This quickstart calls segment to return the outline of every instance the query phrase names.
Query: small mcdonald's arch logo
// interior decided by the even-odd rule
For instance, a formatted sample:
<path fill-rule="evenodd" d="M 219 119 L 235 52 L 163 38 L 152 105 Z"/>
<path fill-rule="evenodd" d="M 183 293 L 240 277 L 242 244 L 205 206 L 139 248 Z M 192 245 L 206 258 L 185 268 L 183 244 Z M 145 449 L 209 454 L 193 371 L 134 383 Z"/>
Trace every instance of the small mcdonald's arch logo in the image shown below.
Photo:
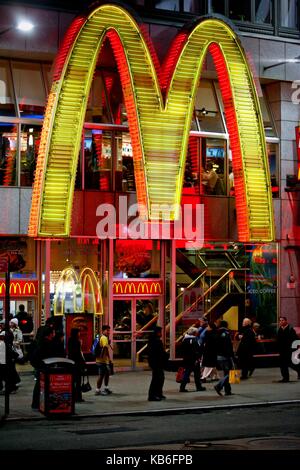
<path fill-rule="evenodd" d="M 30 297 L 37 296 L 38 294 L 38 281 L 36 280 L 11 280 L 10 283 L 10 295 L 14 297 Z M 0 297 L 4 297 L 6 292 L 6 287 L 5 282 L 0 282 Z"/>
<path fill-rule="evenodd" d="M 116 295 L 127 295 L 125 296 L 134 295 L 142 296 L 147 295 L 161 295 L 163 292 L 163 284 L 162 280 L 152 279 L 146 279 L 148 280 L 137 281 L 139 280 L 129 281 L 122 281 L 118 280 L 113 282 L 113 294 Z"/>

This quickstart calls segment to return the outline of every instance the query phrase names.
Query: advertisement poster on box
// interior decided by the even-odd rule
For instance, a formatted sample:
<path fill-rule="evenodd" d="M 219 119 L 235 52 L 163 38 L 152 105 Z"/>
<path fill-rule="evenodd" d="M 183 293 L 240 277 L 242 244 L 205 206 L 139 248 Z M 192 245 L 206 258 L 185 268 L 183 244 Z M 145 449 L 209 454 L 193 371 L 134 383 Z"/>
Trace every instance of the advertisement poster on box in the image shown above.
<path fill-rule="evenodd" d="M 82 344 L 82 351 L 85 355 L 85 353 L 89 353 L 93 340 L 93 316 L 89 314 L 67 314 L 66 317 L 66 337 L 67 341 L 70 336 L 71 328 L 78 328 L 80 331 L 80 337 Z"/>
<path fill-rule="evenodd" d="M 72 413 L 72 374 L 50 374 L 49 379 L 49 413 Z"/>

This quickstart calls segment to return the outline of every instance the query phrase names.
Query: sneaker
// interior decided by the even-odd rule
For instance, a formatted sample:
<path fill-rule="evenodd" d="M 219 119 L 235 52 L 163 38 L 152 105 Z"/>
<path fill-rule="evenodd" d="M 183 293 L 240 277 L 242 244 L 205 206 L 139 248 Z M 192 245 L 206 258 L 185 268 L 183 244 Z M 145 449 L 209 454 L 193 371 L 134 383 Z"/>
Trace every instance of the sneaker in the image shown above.
<path fill-rule="evenodd" d="M 166 398 L 166 396 L 162 395 L 158 398 L 161 398 L 161 400 L 165 400 Z"/>
<path fill-rule="evenodd" d="M 105 389 L 103 392 L 102 390 L 99 394 L 103 396 L 105 396 L 109 395 L 109 391 L 108 393 Z"/>
<path fill-rule="evenodd" d="M 149 396 L 148 401 L 161 401 L 161 399 L 162 398 L 158 397 L 154 396 L 156 397 L 150 397 Z"/>
<path fill-rule="evenodd" d="M 104 391 L 108 393 L 106 394 L 112 394 L 113 393 L 109 388 L 105 388 L 105 390 Z"/>
<path fill-rule="evenodd" d="M 217 386 L 218 385 L 214 386 L 214 388 L 218 395 L 223 396 L 219 387 Z"/>
<path fill-rule="evenodd" d="M 101 392 L 100 390 L 96 390 L 95 395 L 98 396 L 102 393 Z"/>

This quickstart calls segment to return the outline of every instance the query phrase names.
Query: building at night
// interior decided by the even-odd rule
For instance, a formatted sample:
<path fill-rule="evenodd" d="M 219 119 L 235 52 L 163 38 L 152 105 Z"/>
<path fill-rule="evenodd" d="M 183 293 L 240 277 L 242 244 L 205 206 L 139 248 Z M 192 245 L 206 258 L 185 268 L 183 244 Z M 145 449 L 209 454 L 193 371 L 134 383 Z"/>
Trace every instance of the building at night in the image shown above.
<path fill-rule="evenodd" d="M 165 341 L 172 359 L 176 357 L 176 346 L 182 334 L 204 314 L 212 320 L 227 319 L 231 330 L 238 330 L 245 315 L 258 322 L 265 339 L 274 338 L 279 315 L 285 315 L 294 326 L 300 326 L 299 248 L 300 230 L 300 151 L 299 134 L 300 112 L 300 32 L 298 0 L 243 1 L 145 0 L 94 3 L 47 1 L 1 2 L 0 10 L 0 257 L 23 257 L 26 265 L 11 273 L 11 313 L 16 314 L 21 303 L 33 317 L 35 329 L 51 314 L 63 320 L 66 335 L 73 325 L 81 327 L 85 352 L 89 351 L 94 333 L 103 322 L 111 324 L 114 358 L 116 365 L 133 368 L 143 366 L 148 335 L 156 322 L 163 327 Z M 0 317 L 5 314 L 5 273 L 0 273 Z"/>

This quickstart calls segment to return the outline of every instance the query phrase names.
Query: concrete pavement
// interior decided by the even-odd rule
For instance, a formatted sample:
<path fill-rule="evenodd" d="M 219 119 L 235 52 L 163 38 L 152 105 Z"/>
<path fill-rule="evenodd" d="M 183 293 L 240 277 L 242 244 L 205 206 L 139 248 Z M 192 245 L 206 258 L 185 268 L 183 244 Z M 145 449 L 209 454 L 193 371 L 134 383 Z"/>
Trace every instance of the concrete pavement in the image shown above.
<path fill-rule="evenodd" d="M 219 397 L 213 388 L 215 382 L 204 384 L 207 390 L 203 392 L 196 392 L 193 380 L 186 386 L 190 393 L 179 393 L 179 384 L 175 383 L 175 372 L 165 372 L 166 378 L 164 388 L 164 393 L 167 399 L 159 402 L 148 402 L 147 393 L 151 378 L 151 372 L 146 370 L 117 372 L 110 379 L 110 384 L 113 394 L 106 396 L 95 396 L 95 388 L 97 376 L 90 376 L 91 391 L 83 395 L 85 402 L 75 404 L 75 416 L 81 417 L 88 416 L 126 414 L 190 412 L 197 410 L 208 411 L 216 409 L 251 406 L 266 406 L 279 403 L 300 402 L 300 383 L 295 372 L 291 370 L 291 381 L 287 383 L 278 383 L 280 372 L 278 368 L 255 369 L 253 377 L 232 387 L 233 396 Z M 16 394 L 10 395 L 10 411 L 8 419 L 35 419 L 40 418 L 45 419 L 44 415 L 31 409 L 31 401 L 34 382 L 33 374 L 29 366 L 19 366 L 21 385 Z M 4 397 L 0 396 L 0 415 L 3 415 L 4 407 Z"/>

